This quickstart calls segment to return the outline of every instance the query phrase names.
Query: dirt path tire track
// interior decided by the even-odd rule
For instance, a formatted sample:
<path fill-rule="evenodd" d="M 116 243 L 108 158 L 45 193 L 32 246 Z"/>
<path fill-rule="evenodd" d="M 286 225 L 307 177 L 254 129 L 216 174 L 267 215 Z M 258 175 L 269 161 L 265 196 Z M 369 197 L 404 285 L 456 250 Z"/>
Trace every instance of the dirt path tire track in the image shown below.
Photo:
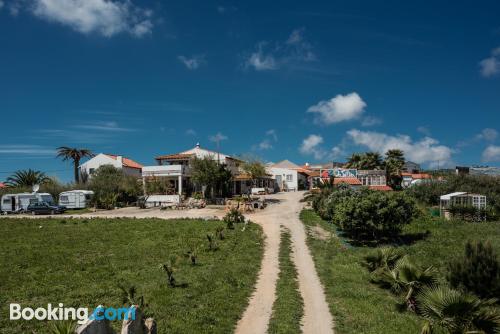
<path fill-rule="evenodd" d="M 298 216 L 304 205 L 300 201 L 304 193 L 294 192 L 271 196 L 282 201 L 278 204 L 271 205 L 264 211 L 249 215 L 250 219 L 262 226 L 266 238 L 264 255 L 261 268 L 255 290 L 250 300 L 249 305 L 237 325 L 235 334 L 267 333 L 268 326 L 272 311 L 273 304 L 276 298 L 276 285 L 279 273 L 280 226 L 285 226 L 290 230 L 292 241 L 292 259 L 297 269 L 300 292 L 304 301 L 304 316 L 302 320 L 302 333 L 320 334 L 333 333 L 333 318 L 330 313 L 322 285 L 316 272 L 313 260 L 306 243 L 306 231 Z"/>

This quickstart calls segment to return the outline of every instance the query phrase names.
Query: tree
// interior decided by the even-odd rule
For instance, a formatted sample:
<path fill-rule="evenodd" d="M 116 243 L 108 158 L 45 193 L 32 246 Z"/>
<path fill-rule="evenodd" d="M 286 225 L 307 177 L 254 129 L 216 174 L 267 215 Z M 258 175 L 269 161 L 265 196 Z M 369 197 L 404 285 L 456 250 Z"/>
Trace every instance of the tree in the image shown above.
<path fill-rule="evenodd" d="M 31 187 L 37 184 L 39 185 L 50 181 L 50 178 L 46 176 L 46 174 L 40 171 L 29 169 L 27 170 L 20 170 L 15 172 L 14 174 L 7 178 L 5 184 L 10 187 Z"/>
<path fill-rule="evenodd" d="M 499 310 L 491 307 L 496 303 L 496 299 L 482 300 L 473 295 L 452 289 L 446 286 L 436 286 L 425 288 L 417 297 L 418 313 L 426 319 L 426 321 L 422 329 L 422 334 L 429 334 L 434 333 L 437 327 L 443 328 L 449 333 L 455 334 L 462 333 L 496 333 L 500 328 L 500 315 Z"/>
<path fill-rule="evenodd" d="M 232 177 L 231 171 L 227 169 L 226 164 L 220 164 L 210 156 L 200 158 L 195 157 L 191 161 L 191 179 L 198 185 L 206 187 L 206 194 L 208 193 L 213 198 L 215 194 L 222 195 L 228 191 L 228 185 Z"/>
<path fill-rule="evenodd" d="M 353 153 L 348 159 L 347 163 L 345 165 L 346 168 L 359 168 L 361 164 L 360 165 L 362 158 L 363 155 L 358 153 Z"/>
<path fill-rule="evenodd" d="M 383 163 L 382 156 L 377 152 L 366 152 L 366 153 L 362 155 L 360 163 L 359 169 L 374 170 L 378 170 L 383 168 Z"/>
<path fill-rule="evenodd" d="M 264 165 L 258 160 L 254 158 L 253 158 L 244 162 L 241 167 L 244 173 L 246 173 L 252 180 L 254 187 L 256 184 L 257 179 L 261 178 L 267 175 L 266 169 Z"/>
<path fill-rule="evenodd" d="M 401 176 L 401 170 L 404 166 L 405 162 L 404 151 L 397 149 L 390 149 L 385 154 L 385 162 L 384 160 L 386 171 L 386 177 L 389 185 L 395 189 L 401 188 L 402 177 Z"/>
<path fill-rule="evenodd" d="M 63 146 L 58 148 L 57 149 L 57 157 L 62 159 L 64 161 L 72 160 L 74 169 L 74 179 L 77 184 L 80 180 L 79 170 L 80 160 L 85 157 L 92 157 L 95 155 L 91 151 L 87 149 L 83 149 L 73 148 Z"/>

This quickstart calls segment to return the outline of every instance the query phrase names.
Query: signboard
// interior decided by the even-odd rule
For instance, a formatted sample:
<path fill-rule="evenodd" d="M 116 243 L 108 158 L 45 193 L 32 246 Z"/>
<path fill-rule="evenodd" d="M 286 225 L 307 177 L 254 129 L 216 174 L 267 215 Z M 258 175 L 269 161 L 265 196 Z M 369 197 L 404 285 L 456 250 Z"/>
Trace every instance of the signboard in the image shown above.
<path fill-rule="evenodd" d="M 320 175 L 322 179 L 329 179 L 333 177 L 335 178 L 352 177 L 356 178 L 357 176 L 357 169 L 333 168 L 335 169 L 324 169 L 320 170 Z"/>

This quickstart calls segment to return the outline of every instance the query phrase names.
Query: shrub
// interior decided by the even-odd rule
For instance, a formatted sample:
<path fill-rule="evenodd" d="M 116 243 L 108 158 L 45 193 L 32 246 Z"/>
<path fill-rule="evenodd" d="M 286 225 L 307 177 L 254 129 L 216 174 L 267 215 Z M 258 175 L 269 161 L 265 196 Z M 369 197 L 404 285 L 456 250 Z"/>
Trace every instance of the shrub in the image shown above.
<path fill-rule="evenodd" d="M 396 236 L 401 232 L 402 226 L 411 222 L 416 213 L 416 206 L 413 200 L 408 196 L 403 193 L 390 194 L 377 191 L 363 190 L 347 196 L 342 196 L 336 200 L 337 202 L 334 209 L 332 221 L 340 227 L 345 232 L 354 239 L 359 240 L 379 240 L 386 237 L 392 238 Z"/>
<path fill-rule="evenodd" d="M 234 208 L 232 208 L 225 216 L 223 219 L 226 223 L 228 229 L 234 229 L 234 224 L 239 223 L 243 223 L 245 220 L 245 218 L 241 212 Z"/>
<path fill-rule="evenodd" d="M 448 271 L 447 278 L 452 287 L 466 290 L 473 293 L 482 298 L 498 297 L 500 294 L 500 262 L 497 255 L 489 242 L 469 242 L 465 246 L 465 251 L 463 256 L 452 261 L 448 265 Z"/>

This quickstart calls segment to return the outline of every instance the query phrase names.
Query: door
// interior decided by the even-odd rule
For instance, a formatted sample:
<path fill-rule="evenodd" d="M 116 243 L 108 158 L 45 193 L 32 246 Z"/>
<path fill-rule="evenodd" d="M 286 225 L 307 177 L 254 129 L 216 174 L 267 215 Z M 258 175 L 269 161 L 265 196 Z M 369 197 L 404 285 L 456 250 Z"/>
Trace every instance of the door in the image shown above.
<path fill-rule="evenodd" d="M 241 183 L 240 181 L 236 181 L 236 191 L 235 191 L 237 195 L 240 195 L 241 193 Z"/>
<path fill-rule="evenodd" d="M 277 184 L 279 189 L 282 190 L 283 190 L 282 187 L 282 176 L 280 175 L 276 175 L 276 184 Z"/>
<path fill-rule="evenodd" d="M 11 207 L 12 211 L 16 211 L 16 197 L 12 196 L 14 197 L 11 197 Z"/>

